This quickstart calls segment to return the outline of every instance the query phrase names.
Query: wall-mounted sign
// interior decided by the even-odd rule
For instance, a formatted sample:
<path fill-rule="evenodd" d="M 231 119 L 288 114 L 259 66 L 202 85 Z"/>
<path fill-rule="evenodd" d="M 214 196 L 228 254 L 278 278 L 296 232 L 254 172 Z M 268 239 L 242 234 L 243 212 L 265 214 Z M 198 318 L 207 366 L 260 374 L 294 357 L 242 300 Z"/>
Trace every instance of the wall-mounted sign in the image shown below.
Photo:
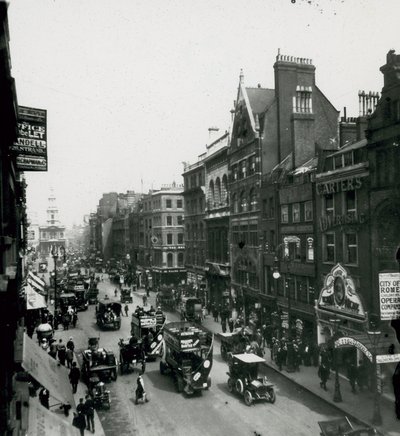
<path fill-rule="evenodd" d="M 364 224 L 366 221 L 366 216 L 364 213 L 356 214 L 349 213 L 342 215 L 335 215 L 321 216 L 319 220 L 320 230 L 323 232 L 335 227 L 339 226 L 355 224 Z"/>
<path fill-rule="evenodd" d="M 368 350 L 366 346 L 354 338 L 350 337 L 341 337 L 335 341 L 334 346 L 337 348 L 345 346 L 353 346 L 360 350 L 372 363 L 372 359 L 373 360 L 371 352 Z"/>
<path fill-rule="evenodd" d="M 379 286 L 380 304 L 381 320 L 385 320 L 400 319 L 400 273 L 379 273 Z"/>
<path fill-rule="evenodd" d="M 16 161 L 17 169 L 24 171 L 47 171 L 47 110 L 19 106 L 18 111 L 18 135 L 17 140 L 10 148 L 16 157 Z"/>
<path fill-rule="evenodd" d="M 324 286 L 320 293 L 318 301 L 318 308 L 327 309 L 331 311 L 338 312 L 352 316 L 361 317 L 365 318 L 365 311 L 361 299 L 356 291 L 356 287 L 354 281 L 345 268 L 338 263 L 325 278 L 324 282 Z"/>
<path fill-rule="evenodd" d="M 400 362 L 400 354 L 398 353 L 396 354 L 378 355 L 376 356 L 376 360 L 377 364 L 387 363 Z"/>
<path fill-rule="evenodd" d="M 362 179 L 359 177 L 349 177 L 349 178 L 317 184 L 317 193 L 320 195 L 332 194 L 341 192 L 350 191 L 356 190 L 362 188 Z"/>

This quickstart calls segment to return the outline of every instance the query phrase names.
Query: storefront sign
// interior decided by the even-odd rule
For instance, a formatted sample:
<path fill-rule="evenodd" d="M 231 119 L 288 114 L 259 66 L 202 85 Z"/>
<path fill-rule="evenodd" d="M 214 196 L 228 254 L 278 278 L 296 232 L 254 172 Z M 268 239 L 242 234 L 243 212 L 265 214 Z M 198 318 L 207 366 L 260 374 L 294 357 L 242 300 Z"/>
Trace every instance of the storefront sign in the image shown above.
<path fill-rule="evenodd" d="M 349 213 L 342 215 L 337 215 L 321 216 L 319 220 L 320 230 L 323 232 L 335 227 L 344 225 L 359 224 L 364 224 L 366 221 L 366 215 L 362 213 L 360 214 L 355 214 Z"/>
<path fill-rule="evenodd" d="M 389 354 L 385 355 L 377 355 L 376 358 L 377 363 L 380 364 L 385 363 L 400 362 L 400 354 Z"/>
<path fill-rule="evenodd" d="M 47 114 L 46 110 L 32 108 L 19 106 L 18 113 L 18 134 L 17 141 L 10 147 L 16 158 L 17 169 L 24 171 L 47 171 Z"/>
<path fill-rule="evenodd" d="M 361 317 L 365 318 L 365 311 L 361 299 L 356 291 L 356 287 L 354 281 L 345 268 L 338 263 L 325 278 L 324 282 L 324 286 L 320 293 L 318 301 L 318 307 L 322 309 L 327 309 L 331 311 L 338 312 L 352 316 Z"/>
<path fill-rule="evenodd" d="M 351 337 L 342 337 L 338 339 L 337 339 L 334 344 L 336 349 L 337 348 L 345 346 L 353 346 L 358 349 L 372 362 L 373 358 L 371 353 L 364 344 Z"/>
<path fill-rule="evenodd" d="M 400 319 L 400 273 L 379 273 L 379 286 L 380 304 L 381 320 L 385 320 Z"/>
<path fill-rule="evenodd" d="M 362 181 L 360 177 L 350 177 L 350 178 L 333 181 L 331 181 L 324 183 L 317 184 L 317 191 L 319 195 L 323 195 L 356 190 L 362 188 Z"/>

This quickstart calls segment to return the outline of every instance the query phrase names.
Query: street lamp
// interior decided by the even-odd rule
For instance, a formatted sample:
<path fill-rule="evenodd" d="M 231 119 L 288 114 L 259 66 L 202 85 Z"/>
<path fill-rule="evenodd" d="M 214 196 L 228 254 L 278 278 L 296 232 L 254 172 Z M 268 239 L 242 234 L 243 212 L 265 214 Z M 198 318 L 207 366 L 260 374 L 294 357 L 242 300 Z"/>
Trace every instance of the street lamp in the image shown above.
<path fill-rule="evenodd" d="M 288 320 L 288 327 L 287 350 L 287 366 L 286 370 L 289 372 L 295 372 L 294 363 L 294 353 L 292 333 L 291 314 L 291 295 L 290 288 L 288 285 L 287 290 L 287 298 Z M 286 244 L 279 244 L 277 247 L 278 250 L 284 246 L 284 251 L 283 260 L 286 265 L 286 270 L 289 275 L 290 267 L 289 263 L 290 261 L 290 257 L 287 249 Z M 279 260 L 276 256 L 274 259 L 274 265 L 273 278 L 277 280 L 281 277 L 278 267 Z"/>
<path fill-rule="evenodd" d="M 333 338 L 334 354 L 335 376 L 335 383 L 333 401 L 336 402 L 342 402 L 342 398 L 341 394 L 339 378 L 338 367 L 338 351 L 336 347 L 335 346 L 335 342 L 337 335 L 338 331 L 338 327 L 340 323 L 340 319 L 335 318 L 329 320 L 332 325 L 333 329 Z"/>
<path fill-rule="evenodd" d="M 54 262 L 54 314 L 56 313 L 58 301 L 57 288 L 57 261 L 60 255 L 60 252 L 63 256 L 63 260 L 65 264 L 66 260 L 66 254 L 65 247 L 63 246 L 52 245 L 51 250 L 51 254 L 53 258 Z"/>
<path fill-rule="evenodd" d="M 382 425 L 382 419 L 380 409 L 380 393 L 378 389 L 378 384 L 377 361 L 376 356 L 377 348 L 378 344 L 381 337 L 381 331 L 377 330 L 375 324 L 373 324 L 374 329 L 366 332 L 372 344 L 373 348 L 373 364 L 374 378 L 373 376 L 374 384 L 374 399 L 373 414 L 372 423 L 375 425 Z"/>

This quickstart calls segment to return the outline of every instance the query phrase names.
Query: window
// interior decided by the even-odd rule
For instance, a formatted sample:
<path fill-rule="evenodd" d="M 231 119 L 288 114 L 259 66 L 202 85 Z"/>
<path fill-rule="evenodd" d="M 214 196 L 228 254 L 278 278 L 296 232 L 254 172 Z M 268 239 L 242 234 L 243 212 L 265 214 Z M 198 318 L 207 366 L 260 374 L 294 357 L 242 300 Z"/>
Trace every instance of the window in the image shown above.
<path fill-rule="evenodd" d="M 183 206 L 183 204 L 182 199 L 178 199 L 177 202 L 177 208 L 182 208 Z"/>
<path fill-rule="evenodd" d="M 344 233 L 344 238 L 345 260 L 347 264 L 352 264 L 356 265 L 358 263 L 358 259 L 357 234 L 352 232 L 350 233 Z"/>
<path fill-rule="evenodd" d="M 255 156 L 251 156 L 248 161 L 249 165 L 249 175 L 254 174 L 256 170 L 256 167 Z"/>
<path fill-rule="evenodd" d="M 354 190 L 350 191 L 348 191 L 344 192 L 345 198 L 345 209 L 347 213 L 356 214 L 356 191 Z"/>
<path fill-rule="evenodd" d="M 172 245 L 173 235 L 169 233 L 168 235 L 167 233 L 167 245 Z"/>
<path fill-rule="evenodd" d="M 267 217 L 268 204 L 267 199 L 263 199 L 262 202 L 262 212 L 263 216 Z"/>
<path fill-rule="evenodd" d="M 353 154 L 352 152 L 348 152 L 344 154 L 344 166 L 351 166 L 353 163 Z"/>
<path fill-rule="evenodd" d="M 236 193 L 234 193 L 232 197 L 232 203 L 233 213 L 238 213 L 239 209 L 238 204 L 238 198 Z"/>
<path fill-rule="evenodd" d="M 334 262 L 335 260 L 335 237 L 334 233 L 326 233 L 323 237 L 323 246 L 324 254 L 323 258 L 324 262 Z"/>
<path fill-rule="evenodd" d="M 248 208 L 248 204 L 246 196 L 244 191 L 242 191 L 240 195 L 239 212 L 246 212 Z"/>
<path fill-rule="evenodd" d="M 333 194 L 328 194 L 324 196 L 324 211 L 326 216 L 330 216 L 334 215 L 334 199 Z"/>
<path fill-rule="evenodd" d="M 167 267 L 173 267 L 173 255 L 172 253 L 168 253 L 167 256 Z"/>
<path fill-rule="evenodd" d="M 288 205 L 282 205 L 281 208 L 281 222 L 284 223 L 288 223 L 289 221 L 288 219 L 289 209 Z"/>
<path fill-rule="evenodd" d="M 275 216 L 275 208 L 274 197 L 270 197 L 269 200 L 269 216 L 270 218 L 274 218 Z"/>
<path fill-rule="evenodd" d="M 335 169 L 338 169 L 343 167 L 343 159 L 342 161 L 343 155 L 341 154 L 339 155 L 334 157 L 334 161 Z"/>
<path fill-rule="evenodd" d="M 177 217 L 177 223 L 178 225 L 182 225 L 183 223 L 183 216 L 179 215 Z"/>
<path fill-rule="evenodd" d="M 292 206 L 292 221 L 295 223 L 300 222 L 300 203 L 294 203 Z"/>
<path fill-rule="evenodd" d="M 183 244 L 183 239 L 184 241 L 183 234 L 183 233 L 178 233 L 178 244 Z"/>
<path fill-rule="evenodd" d="M 172 208 L 172 201 L 171 199 L 167 199 L 166 202 L 166 208 Z"/>
<path fill-rule="evenodd" d="M 257 195 L 253 188 L 250 192 L 250 199 L 249 210 L 252 211 L 257 210 L 258 205 L 257 196 Z"/>
<path fill-rule="evenodd" d="M 257 225 L 250 225 L 249 228 L 249 245 L 254 247 L 258 246 L 258 238 Z"/>
<path fill-rule="evenodd" d="M 274 251 L 275 249 L 275 232 L 274 230 L 270 230 L 269 243 L 269 247 L 270 251 Z"/>
<path fill-rule="evenodd" d="M 306 255 L 307 261 L 314 261 L 314 241 L 312 237 L 308 237 L 307 240 L 307 248 Z"/>
<path fill-rule="evenodd" d="M 172 226 L 172 216 L 167 216 L 166 219 L 166 225 L 168 226 Z"/>
<path fill-rule="evenodd" d="M 236 165 L 232 166 L 232 177 L 233 181 L 236 181 L 238 178 L 238 167 L 239 166 Z"/>
<path fill-rule="evenodd" d="M 312 201 L 306 201 L 304 204 L 304 215 L 305 221 L 312 221 L 313 219 L 313 214 Z"/>
<path fill-rule="evenodd" d="M 181 252 L 179 252 L 177 258 L 178 267 L 183 267 L 184 265 L 184 254 Z"/>

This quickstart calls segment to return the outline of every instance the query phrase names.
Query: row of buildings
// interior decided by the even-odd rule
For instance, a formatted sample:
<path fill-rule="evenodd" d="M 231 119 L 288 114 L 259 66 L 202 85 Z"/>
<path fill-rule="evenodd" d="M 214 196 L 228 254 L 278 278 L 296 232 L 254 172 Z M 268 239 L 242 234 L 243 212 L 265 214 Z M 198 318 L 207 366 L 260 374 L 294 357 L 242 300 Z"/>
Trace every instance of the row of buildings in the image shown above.
<path fill-rule="evenodd" d="M 400 153 L 400 56 L 390 50 L 383 68 L 384 84 L 381 93 L 358 91 L 359 115 L 348 118 L 345 108 L 342 118 L 315 82 L 315 67 L 311 60 L 278 54 L 274 66 L 275 83 L 273 88 L 247 87 L 241 72 L 232 117 L 231 131 L 218 136 L 218 129 L 210 128 L 214 138 L 193 164 L 184 164 L 183 187 L 176 184 L 139 196 L 136 206 L 127 213 L 115 213 L 108 226 L 100 200 L 98 213 L 91 216 L 91 239 L 94 251 L 100 252 L 100 234 L 106 251 L 105 229 L 109 228 L 114 249 L 109 257 L 120 257 L 140 268 L 151 269 L 157 283 L 192 283 L 206 301 L 243 309 L 245 314 L 257 317 L 260 323 L 274 325 L 278 335 L 290 331 L 295 335 L 322 344 L 332 338 L 338 320 L 341 337 L 364 334 L 371 318 L 380 316 L 379 274 L 398 270 L 399 255 L 400 193 L 397 172 Z"/>

